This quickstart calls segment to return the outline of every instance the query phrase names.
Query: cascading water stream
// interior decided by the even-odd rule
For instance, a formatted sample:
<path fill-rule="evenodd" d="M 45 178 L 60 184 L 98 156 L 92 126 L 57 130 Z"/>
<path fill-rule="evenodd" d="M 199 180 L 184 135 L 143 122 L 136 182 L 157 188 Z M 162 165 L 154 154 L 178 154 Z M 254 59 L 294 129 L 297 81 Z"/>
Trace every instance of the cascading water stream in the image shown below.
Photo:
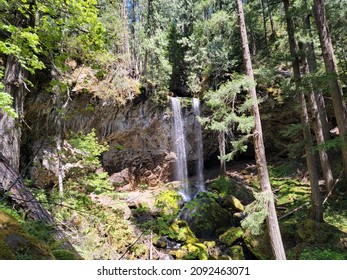
<path fill-rule="evenodd" d="M 174 146 L 176 157 L 176 163 L 175 167 L 176 177 L 177 180 L 181 181 L 182 187 L 181 194 L 185 201 L 189 201 L 191 195 L 189 187 L 188 178 L 187 163 L 185 141 L 185 134 L 183 121 L 182 114 L 181 104 L 178 98 L 170 97 L 171 104 L 173 112 L 173 132 Z"/>
<path fill-rule="evenodd" d="M 198 117 L 200 117 L 200 100 L 196 98 L 192 99 L 193 106 L 193 110 L 195 117 L 194 131 L 195 133 L 197 146 L 196 149 L 196 154 L 198 159 L 197 161 L 197 165 L 196 169 L 197 173 L 197 188 L 199 192 L 204 191 L 205 191 L 204 178 L 203 172 L 204 168 L 203 151 L 202 131 L 200 122 L 198 121 Z"/>

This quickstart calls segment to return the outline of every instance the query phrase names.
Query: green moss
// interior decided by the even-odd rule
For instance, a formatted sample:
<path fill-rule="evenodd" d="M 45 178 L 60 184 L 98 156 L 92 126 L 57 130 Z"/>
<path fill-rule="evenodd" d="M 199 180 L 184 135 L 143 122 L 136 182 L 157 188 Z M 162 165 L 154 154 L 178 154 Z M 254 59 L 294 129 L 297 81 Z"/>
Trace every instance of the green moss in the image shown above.
<path fill-rule="evenodd" d="M 242 247 L 238 245 L 236 245 L 229 248 L 229 253 L 230 257 L 234 260 L 245 260 L 245 257 L 244 256 Z"/>
<path fill-rule="evenodd" d="M 53 250 L 52 253 L 57 260 L 75 260 L 76 258 L 74 253 L 70 251 L 61 249 L 57 249 L 59 250 Z"/>
<path fill-rule="evenodd" d="M 330 225 L 325 223 L 321 223 L 311 219 L 306 219 L 300 224 L 298 228 L 297 233 L 301 241 L 306 243 L 317 244 L 322 244 L 331 242 L 332 243 L 336 242 L 339 232 L 336 228 Z"/>
<path fill-rule="evenodd" d="M 186 204 L 186 208 L 182 212 L 182 218 L 188 221 L 189 225 L 198 238 L 208 238 L 216 235 L 217 231 L 219 231 L 222 227 L 223 231 L 231 226 L 231 213 L 225 209 L 220 205 L 219 197 L 211 193 L 201 193 L 193 200 Z"/>
<path fill-rule="evenodd" d="M 218 191 L 221 195 L 227 195 L 233 193 L 233 189 L 236 187 L 236 183 L 229 178 L 224 176 L 219 176 L 218 178 L 214 180 L 210 186 L 211 189 L 214 190 Z"/>
<path fill-rule="evenodd" d="M 195 235 L 189 227 L 188 223 L 186 221 L 180 220 L 176 220 L 170 227 L 170 238 L 174 239 L 175 241 L 187 243 L 191 243 L 198 242 L 198 240 Z"/>
<path fill-rule="evenodd" d="M 147 259 L 148 257 L 149 252 L 148 247 L 144 244 L 135 244 L 131 249 L 132 255 L 134 259 Z"/>
<path fill-rule="evenodd" d="M 243 235 L 243 231 L 241 227 L 233 227 L 231 228 L 221 235 L 219 237 L 219 241 L 223 244 L 229 247 L 230 246 L 232 246 L 235 242 L 236 240 L 240 239 Z"/>
<path fill-rule="evenodd" d="M 214 241 L 204 241 L 204 245 L 209 249 L 211 249 L 215 248 L 216 244 L 216 242 Z"/>
<path fill-rule="evenodd" d="M 244 211 L 244 207 L 239 199 L 232 195 L 228 195 L 224 197 L 222 201 L 222 206 L 230 211 L 239 211 L 243 212 Z"/>
<path fill-rule="evenodd" d="M 335 247 L 331 247 L 324 244 L 320 245 L 314 245 L 306 243 L 301 243 L 296 246 L 287 252 L 287 257 L 288 259 L 311 260 L 346 260 L 347 258 L 347 254 L 346 250 L 340 249 Z"/>
<path fill-rule="evenodd" d="M 175 259 L 181 260 L 185 258 L 187 255 L 188 254 L 187 251 L 181 249 L 177 250 L 173 250 L 168 253 L 176 258 Z"/>
<path fill-rule="evenodd" d="M 33 237 L 28 235 L 24 231 L 20 226 L 15 220 L 10 220 L 9 221 L 10 217 L 4 217 L 3 211 L 1 215 L 3 223 L 0 223 L 2 229 L 0 232 L 0 259 L 54 259 L 54 257 L 51 253 L 48 247 L 42 242 Z"/>
<path fill-rule="evenodd" d="M 184 256 L 184 259 L 204 260 L 208 260 L 208 252 L 207 248 L 204 244 L 200 243 L 189 243 L 189 244 L 182 246 L 182 250 L 186 250 L 188 252 L 186 256 Z"/>
<path fill-rule="evenodd" d="M 169 190 L 162 192 L 156 197 L 155 205 L 159 210 L 160 208 L 161 215 L 177 215 L 180 210 L 180 204 L 182 200 L 182 198 L 176 191 L 172 190 Z"/>
<path fill-rule="evenodd" d="M 254 256 L 261 260 L 268 260 L 273 259 L 273 255 L 272 253 L 271 246 L 268 234 L 264 232 L 260 235 L 252 235 L 248 229 L 244 233 L 243 239 L 247 248 Z"/>

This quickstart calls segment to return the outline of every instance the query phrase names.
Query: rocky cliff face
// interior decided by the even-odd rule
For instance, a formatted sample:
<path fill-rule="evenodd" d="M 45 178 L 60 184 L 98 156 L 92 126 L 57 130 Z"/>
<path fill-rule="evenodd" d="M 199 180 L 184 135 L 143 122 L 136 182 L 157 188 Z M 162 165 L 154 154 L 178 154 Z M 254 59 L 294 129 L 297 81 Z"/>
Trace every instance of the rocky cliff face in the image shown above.
<path fill-rule="evenodd" d="M 172 140 L 172 114 L 169 106 L 160 106 L 148 100 L 144 101 L 139 98 L 124 106 L 118 107 L 86 94 L 74 95 L 68 105 L 64 117 L 64 134 L 66 138 L 69 133 L 82 131 L 87 134 L 94 128 L 100 142 L 107 142 L 111 149 L 103 154 L 102 161 L 104 169 L 111 175 L 111 179 L 115 184 L 132 186 L 142 184 L 155 187 L 160 182 L 166 182 L 172 179 L 175 157 Z M 50 177 L 55 173 L 55 155 L 54 141 L 49 140 L 55 135 L 54 124 L 55 113 L 48 94 L 39 96 L 28 101 L 26 114 L 28 126 L 32 129 L 28 131 L 25 149 L 30 158 L 34 157 L 35 165 L 31 173 L 37 173 L 37 166 L 50 170 Z M 187 140 L 186 144 L 189 164 L 192 168 L 197 159 L 195 154 L 196 140 L 194 133 L 194 126 L 195 118 L 189 105 L 184 110 Z M 217 147 L 207 142 L 205 151 L 206 157 L 214 153 Z M 207 134 L 203 136 L 206 141 L 210 138 Z"/>

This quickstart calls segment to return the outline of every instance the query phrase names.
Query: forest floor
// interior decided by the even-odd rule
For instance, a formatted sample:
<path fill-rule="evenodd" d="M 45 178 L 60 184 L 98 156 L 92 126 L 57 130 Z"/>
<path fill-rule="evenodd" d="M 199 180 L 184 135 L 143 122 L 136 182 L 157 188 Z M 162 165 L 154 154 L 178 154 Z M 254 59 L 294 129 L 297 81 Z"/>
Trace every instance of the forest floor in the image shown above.
<path fill-rule="evenodd" d="M 244 207 L 253 201 L 252 193 L 260 190 L 257 184 L 257 174 L 255 162 L 251 160 L 239 160 L 227 164 L 226 180 L 220 177 L 219 165 L 206 168 L 204 175 L 206 183 L 207 195 L 199 197 L 197 202 L 183 203 L 177 193 L 178 185 L 172 182 L 153 188 L 138 188 L 131 191 L 116 192 L 110 191 L 98 194 L 92 193 L 83 197 L 86 204 L 70 205 L 66 208 L 55 208 L 55 216 L 72 243 L 85 259 L 192 259 L 226 258 L 267 259 L 271 258 L 266 233 L 259 236 L 246 237 L 247 231 L 241 230 L 239 222 L 231 227 L 237 236 L 233 242 L 225 241 L 225 236 L 230 230 L 219 226 L 214 229 L 216 233 L 208 237 L 196 238 L 197 232 L 196 224 L 203 224 L 203 230 L 211 226 L 208 221 L 208 214 L 217 215 L 210 217 L 212 221 L 230 211 L 226 198 L 234 196 L 242 201 Z M 343 186 L 337 184 L 332 195 L 324 203 L 324 223 L 318 223 L 309 219 L 310 189 L 306 177 L 298 173 L 296 168 L 289 168 L 287 164 L 269 166 L 271 185 L 276 198 L 276 206 L 282 235 L 288 259 L 347 259 L 347 195 L 341 195 Z M 57 249 L 55 243 L 51 243 L 49 230 L 40 224 L 27 221 L 10 207 L 2 203 L 0 210 L 13 215 L 22 227 L 23 238 L 38 239 L 38 244 L 47 251 L 40 250 L 51 258 L 65 259 L 69 257 L 68 253 Z M 189 222 L 190 229 L 186 223 L 179 222 L 183 210 L 189 208 L 193 209 L 198 206 L 204 206 L 196 213 L 203 215 L 202 220 L 197 216 L 195 226 Z M 22 254 L 20 250 L 14 254 L 3 255 L 23 259 L 37 258 L 37 255 Z M 250 248 L 253 252 L 246 248 L 246 242 L 261 245 Z M 322 186 L 321 193 L 324 199 L 328 194 Z M 71 210 L 79 206 L 79 211 Z M 189 180 L 196 181 L 193 175 Z M 226 221 L 220 220 L 221 225 Z M 240 238 L 240 231 L 244 236 Z M 240 255 L 240 250 L 245 252 Z"/>

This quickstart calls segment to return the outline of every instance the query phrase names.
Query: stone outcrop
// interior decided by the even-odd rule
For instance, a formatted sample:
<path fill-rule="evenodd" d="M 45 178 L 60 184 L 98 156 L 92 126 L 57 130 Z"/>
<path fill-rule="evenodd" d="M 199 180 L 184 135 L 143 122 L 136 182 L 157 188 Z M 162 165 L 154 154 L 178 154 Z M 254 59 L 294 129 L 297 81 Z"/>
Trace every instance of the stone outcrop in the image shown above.
<path fill-rule="evenodd" d="M 144 101 L 139 97 L 124 106 L 116 106 L 94 97 L 89 94 L 75 94 L 69 102 L 64 115 L 64 139 L 72 132 L 81 132 L 88 133 L 94 128 L 100 142 L 107 142 L 110 148 L 102 157 L 102 163 L 105 170 L 109 173 L 114 184 L 135 186 L 140 185 L 156 186 L 161 182 L 166 182 L 172 179 L 175 157 L 172 146 L 172 114 L 168 102 L 167 106 L 161 106 L 149 100 Z M 30 129 L 25 148 L 29 158 L 35 157 L 35 165 L 49 170 L 49 176 L 55 171 L 51 164 L 43 164 L 49 162 L 54 152 L 54 142 L 49 140 L 55 135 L 54 128 L 54 119 L 56 115 L 49 95 L 41 94 L 28 101 L 26 116 Z M 186 136 L 187 157 L 192 171 L 195 171 L 194 165 L 197 159 L 194 149 L 195 145 L 194 123 L 195 119 L 189 104 L 184 109 Z M 205 153 L 207 158 L 217 150 L 216 144 L 207 143 Z M 212 138 L 206 134 L 203 139 L 207 141 Z M 45 138 L 44 146 L 41 144 Z"/>

